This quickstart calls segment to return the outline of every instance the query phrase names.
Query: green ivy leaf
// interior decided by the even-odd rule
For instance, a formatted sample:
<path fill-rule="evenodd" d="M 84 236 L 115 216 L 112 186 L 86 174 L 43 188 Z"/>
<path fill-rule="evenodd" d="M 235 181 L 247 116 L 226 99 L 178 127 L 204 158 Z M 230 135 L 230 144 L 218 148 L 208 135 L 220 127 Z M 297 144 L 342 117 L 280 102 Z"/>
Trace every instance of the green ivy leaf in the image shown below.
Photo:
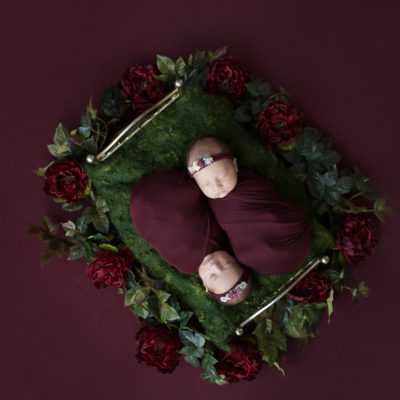
<path fill-rule="evenodd" d="M 160 316 L 161 320 L 165 323 L 165 322 L 170 321 L 179 320 L 179 315 L 176 310 L 166 303 L 162 303 L 160 307 Z"/>
<path fill-rule="evenodd" d="M 80 134 L 86 138 L 89 138 L 91 134 L 92 126 L 92 120 L 90 115 L 89 112 L 85 112 L 87 113 L 81 115 L 80 125 L 81 123 L 81 125 L 78 130 Z"/>
<path fill-rule="evenodd" d="M 162 290 L 158 290 L 156 293 L 156 296 L 160 302 L 161 303 L 165 303 L 168 299 L 172 295 Z"/>
<path fill-rule="evenodd" d="M 186 327 L 188 322 L 193 315 L 193 312 L 189 311 L 181 311 L 180 314 L 180 328 L 182 328 Z"/>
<path fill-rule="evenodd" d="M 62 205 L 62 209 L 66 211 L 73 212 L 80 210 L 83 206 L 84 201 L 83 199 L 79 199 L 79 200 L 69 203 L 65 203 Z"/>
<path fill-rule="evenodd" d="M 135 291 L 141 288 L 140 284 L 136 281 L 136 278 L 132 270 L 127 270 L 126 273 L 126 280 L 125 282 L 127 286 Z"/>
<path fill-rule="evenodd" d="M 299 339 L 303 339 L 314 336 L 314 332 L 317 328 L 321 312 L 317 310 L 310 304 L 300 303 L 293 306 L 291 314 L 286 325 L 286 331 L 288 335 Z"/>
<path fill-rule="evenodd" d="M 116 86 L 117 87 L 107 87 L 102 93 L 101 97 L 100 106 L 103 110 L 106 115 L 117 118 L 121 117 L 126 110 L 129 106 L 129 103 L 125 102 L 121 95 L 120 89 Z"/>
<path fill-rule="evenodd" d="M 170 74 L 175 71 L 175 65 L 172 59 L 166 56 L 158 55 L 157 56 L 157 67 L 159 71 L 163 74 L 169 75 Z"/>
<path fill-rule="evenodd" d="M 196 332 L 194 333 L 188 330 L 180 329 L 179 331 L 179 335 L 181 340 L 184 345 L 188 346 L 193 345 L 197 347 L 203 347 L 206 342 L 204 335 L 201 334 Z"/>
<path fill-rule="evenodd" d="M 219 376 L 214 366 L 218 361 L 218 360 L 209 353 L 206 353 L 203 359 L 202 360 L 201 365 L 204 372 L 201 376 L 201 378 L 210 383 L 217 383 L 215 384 L 222 385 L 228 383 L 226 380 Z"/>
<path fill-rule="evenodd" d="M 186 64 L 183 58 L 181 57 L 180 57 L 176 60 L 175 65 L 174 69 L 179 77 L 184 77 L 186 70 Z"/>
<path fill-rule="evenodd" d="M 287 351 L 287 345 L 286 338 L 285 334 L 278 329 L 273 329 L 272 321 L 266 317 L 258 319 L 256 328 L 253 332 L 257 340 L 259 350 L 263 353 L 262 354 L 263 360 L 267 362 L 272 366 L 278 360 L 279 356 L 279 350 Z"/>

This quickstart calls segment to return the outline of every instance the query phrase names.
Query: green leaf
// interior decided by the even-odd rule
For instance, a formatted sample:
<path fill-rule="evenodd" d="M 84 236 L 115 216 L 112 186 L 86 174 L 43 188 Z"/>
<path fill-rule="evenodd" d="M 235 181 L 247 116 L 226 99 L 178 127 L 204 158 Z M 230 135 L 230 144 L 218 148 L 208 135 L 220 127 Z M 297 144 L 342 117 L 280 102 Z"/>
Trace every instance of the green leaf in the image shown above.
<path fill-rule="evenodd" d="M 117 118 L 121 117 L 122 115 L 130 105 L 124 101 L 121 95 L 120 89 L 116 86 L 117 87 L 107 87 L 103 92 L 101 96 L 100 106 L 103 110 L 106 115 Z"/>
<path fill-rule="evenodd" d="M 279 350 L 287 351 L 287 345 L 286 338 L 285 334 L 278 329 L 271 329 L 274 327 L 271 325 L 272 321 L 265 317 L 258 319 L 256 328 L 253 332 L 257 340 L 259 350 L 263 353 L 262 354 L 263 360 L 267 362 L 272 366 L 278 360 L 279 356 Z"/>
<path fill-rule="evenodd" d="M 43 219 L 43 225 L 49 234 L 54 235 L 58 233 L 60 225 L 57 223 L 53 223 L 48 217 L 44 216 Z"/>
<path fill-rule="evenodd" d="M 283 369 L 279 363 L 278 362 L 274 362 L 274 364 L 273 365 L 281 372 L 284 377 L 285 375 L 285 373 Z"/>
<path fill-rule="evenodd" d="M 181 57 L 180 57 L 176 60 L 175 65 L 175 70 L 177 74 L 179 77 L 183 77 L 185 75 L 186 69 L 186 64 L 183 58 Z"/>
<path fill-rule="evenodd" d="M 352 297 L 353 307 L 355 307 L 359 304 L 360 298 L 360 296 L 357 289 L 356 288 L 352 290 Z"/>
<path fill-rule="evenodd" d="M 366 297 L 368 297 L 370 290 L 365 284 L 365 282 L 361 282 L 359 285 L 358 289 L 361 296 Z"/>
<path fill-rule="evenodd" d="M 219 376 L 214 366 L 218 361 L 218 360 L 209 353 L 206 353 L 203 359 L 202 360 L 201 365 L 204 372 L 200 377 L 210 383 L 215 383 L 219 385 L 222 385 L 227 383 L 227 381 L 223 379 L 223 378 Z"/>
<path fill-rule="evenodd" d="M 80 210 L 83 206 L 84 200 L 82 199 L 77 200 L 77 201 L 69 203 L 65 203 L 62 205 L 62 209 L 70 212 L 74 212 Z"/>
<path fill-rule="evenodd" d="M 327 300 L 326 299 L 328 310 L 328 323 L 330 322 L 330 318 L 333 312 L 333 307 L 334 291 L 333 287 L 331 287 L 329 296 Z"/>
<path fill-rule="evenodd" d="M 148 306 L 147 302 L 143 302 L 145 303 L 138 305 L 140 306 L 135 307 L 134 309 L 136 313 L 140 318 L 147 319 L 150 314 L 147 308 Z"/>
<path fill-rule="evenodd" d="M 74 222 L 70 220 L 69 221 L 65 223 L 61 223 L 61 225 L 65 232 L 67 237 L 71 237 L 75 235 L 76 230 L 76 226 Z"/>
<path fill-rule="evenodd" d="M 184 346 L 180 351 L 180 354 L 188 356 L 192 356 L 197 357 L 199 358 L 204 356 L 204 348 L 200 347 L 197 347 L 193 345 L 186 345 L 188 346 Z"/>
<path fill-rule="evenodd" d="M 100 249 L 106 252 L 115 253 L 115 254 L 119 253 L 119 249 L 116 247 L 108 243 L 103 243 L 99 245 L 99 247 Z"/>
<path fill-rule="evenodd" d="M 226 55 L 227 50 L 227 46 L 224 46 L 214 51 L 213 56 L 213 60 L 218 59 Z"/>
<path fill-rule="evenodd" d="M 36 170 L 34 170 L 34 173 L 38 176 L 45 176 L 47 170 L 50 166 L 54 164 L 54 161 L 51 162 L 43 168 L 39 168 Z"/>
<path fill-rule="evenodd" d="M 157 56 L 157 67 L 159 71 L 163 74 L 169 75 L 170 74 L 175 71 L 175 65 L 172 59 L 166 56 L 158 55 Z"/>
<path fill-rule="evenodd" d="M 200 363 L 198 358 L 194 356 L 190 355 L 185 355 L 184 358 L 185 361 L 191 365 L 197 368 L 200 367 Z"/>
<path fill-rule="evenodd" d="M 92 125 L 92 120 L 90 115 L 89 112 L 85 112 L 87 113 L 81 115 L 81 119 L 80 123 L 81 125 L 78 130 L 80 134 L 86 138 L 87 138 L 91 135 Z"/>
<path fill-rule="evenodd" d="M 162 303 L 160 306 L 160 317 L 163 322 L 178 320 L 180 319 L 178 312 L 168 304 L 166 303 Z"/>
<path fill-rule="evenodd" d="M 159 299 L 160 303 L 165 303 L 168 299 L 172 295 L 162 290 L 158 290 L 156 293 L 156 297 Z"/>
<path fill-rule="evenodd" d="M 311 195 L 318 200 L 322 200 L 324 194 L 325 188 L 325 186 L 323 176 L 313 169 L 309 169 L 308 171 L 306 183 Z"/>
<path fill-rule="evenodd" d="M 67 137 L 69 136 L 69 132 L 67 128 L 61 123 L 59 123 L 56 129 L 54 136 L 54 144 L 58 147 L 60 147 L 64 145 Z"/>
<path fill-rule="evenodd" d="M 181 311 L 180 314 L 180 327 L 182 328 L 186 327 L 188 322 L 192 316 L 193 314 L 193 312 L 189 311 Z"/>
<path fill-rule="evenodd" d="M 293 306 L 291 314 L 286 325 L 286 331 L 288 335 L 300 339 L 304 339 L 308 337 L 313 337 L 315 332 L 318 327 L 319 317 L 320 319 L 321 312 L 317 310 L 310 304 L 300 303 Z"/>
<path fill-rule="evenodd" d="M 136 278 L 132 270 L 127 270 L 126 273 L 126 280 L 125 282 L 128 288 L 129 287 L 130 289 L 134 289 L 135 291 L 141 288 L 140 284 L 136 281 Z"/>
<path fill-rule="evenodd" d="M 179 331 L 179 335 L 181 340 L 183 344 L 187 346 L 194 345 L 197 347 L 203 347 L 206 342 L 204 335 L 201 334 L 196 332 L 194 333 L 187 330 L 181 329 Z"/>
<path fill-rule="evenodd" d="M 101 213 L 105 213 L 109 211 L 109 209 L 104 198 L 100 198 L 100 197 L 96 199 L 95 203 L 97 211 Z"/>
<path fill-rule="evenodd" d="M 74 244 L 70 249 L 68 258 L 69 262 L 71 260 L 75 260 L 85 256 L 85 250 L 83 245 L 81 244 Z"/>

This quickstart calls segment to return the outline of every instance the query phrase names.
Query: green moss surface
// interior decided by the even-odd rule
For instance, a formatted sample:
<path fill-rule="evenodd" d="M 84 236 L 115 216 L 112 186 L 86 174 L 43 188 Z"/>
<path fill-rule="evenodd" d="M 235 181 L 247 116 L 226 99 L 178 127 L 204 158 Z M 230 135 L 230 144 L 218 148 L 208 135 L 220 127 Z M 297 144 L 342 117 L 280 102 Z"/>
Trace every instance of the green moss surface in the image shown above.
<path fill-rule="evenodd" d="M 85 168 L 97 192 L 105 198 L 110 209 L 110 218 L 124 242 L 140 262 L 146 266 L 153 277 L 164 280 L 167 289 L 179 297 L 186 308 L 192 310 L 204 328 L 204 333 L 218 346 L 224 349 L 234 333 L 236 326 L 251 314 L 278 288 L 289 278 L 290 274 L 276 276 L 254 275 L 254 290 L 247 300 L 238 306 L 228 307 L 216 303 L 205 291 L 197 274 L 187 275 L 181 273 L 164 261 L 155 250 L 142 239 L 133 226 L 129 212 L 129 206 L 131 187 L 140 179 L 157 171 L 179 168 L 185 168 L 185 154 L 187 145 L 196 137 L 211 134 L 219 136 L 226 141 L 238 159 L 239 166 L 251 169 L 272 181 L 280 193 L 295 200 L 302 206 L 309 218 L 313 219 L 313 213 L 302 185 L 293 178 L 281 162 L 268 150 L 262 147 L 251 133 L 232 119 L 232 103 L 221 97 L 207 94 L 197 87 L 186 87 L 181 97 L 146 126 L 106 161 L 92 165 L 86 163 Z M 327 246 L 329 240 L 323 228 L 314 220 L 311 227 L 315 234 L 309 258 L 323 253 Z"/>

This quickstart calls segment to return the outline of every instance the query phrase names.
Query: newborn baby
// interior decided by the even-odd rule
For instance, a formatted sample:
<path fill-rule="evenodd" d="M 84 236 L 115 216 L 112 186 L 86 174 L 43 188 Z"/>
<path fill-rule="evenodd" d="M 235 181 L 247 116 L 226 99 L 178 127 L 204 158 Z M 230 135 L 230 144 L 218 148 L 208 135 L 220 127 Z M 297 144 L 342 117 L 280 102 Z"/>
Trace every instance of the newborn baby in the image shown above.
<path fill-rule="evenodd" d="M 251 275 L 248 270 L 239 265 L 235 258 L 228 253 L 229 243 L 225 234 L 216 222 L 197 186 L 184 170 L 162 171 L 142 179 L 133 187 L 131 195 L 130 210 L 132 221 L 138 232 L 152 247 L 156 249 L 162 258 L 182 272 L 188 274 L 198 272 L 206 290 L 216 300 L 225 305 L 235 305 L 243 301 L 249 294 L 252 288 Z"/>
<path fill-rule="evenodd" d="M 198 139 L 191 144 L 187 151 L 187 163 L 189 173 L 206 197 L 213 199 L 218 198 L 223 198 L 235 188 L 237 181 L 237 176 L 238 168 L 236 158 L 231 154 L 227 145 L 219 138 L 212 136 L 207 136 Z"/>
<path fill-rule="evenodd" d="M 189 174 L 198 185 L 205 196 L 209 198 L 208 203 L 218 223 L 227 234 L 235 257 L 242 264 L 257 272 L 264 274 L 280 274 L 292 271 L 304 263 L 309 253 L 311 242 L 311 235 L 308 222 L 302 210 L 294 201 L 280 195 L 271 182 L 248 170 L 238 170 L 236 158 L 231 154 L 226 144 L 218 138 L 207 136 L 199 139 L 191 144 L 187 152 L 187 162 Z"/>

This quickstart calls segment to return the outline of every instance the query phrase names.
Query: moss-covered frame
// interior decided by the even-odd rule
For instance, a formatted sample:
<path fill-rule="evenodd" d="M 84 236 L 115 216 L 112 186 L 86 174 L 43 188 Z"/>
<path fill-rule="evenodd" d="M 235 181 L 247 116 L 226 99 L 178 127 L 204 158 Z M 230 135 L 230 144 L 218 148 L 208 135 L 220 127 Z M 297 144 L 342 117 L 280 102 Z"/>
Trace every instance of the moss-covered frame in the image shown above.
<path fill-rule="evenodd" d="M 139 262 L 146 266 L 151 276 L 164 281 L 166 290 L 175 294 L 180 300 L 184 308 L 192 311 L 201 325 L 205 335 L 217 346 L 224 348 L 232 337 L 236 326 L 250 315 L 284 283 L 290 278 L 291 274 L 275 276 L 254 275 L 254 290 L 246 301 L 236 307 L 226 307 L 215 302 L 205 291 L 197 274 L 185 275 L 166 263 L 153 248 L 142 239 L 133 226 L 129 212 L 130 191 L 134 184 L 142 178 L 158 171 L 185 167 L 185 152 L 187 144 L 198 136 L 211 134 L 219 136 L 228 143 L 232 151 L 237 157 L 240 166 L 251 169 L 272 181 L 280 193 L 297 201 L 310 219 L 313 233 L 313 243 L 309 258 L 323 254 L 329 243 L 329 236 L 325 234 L 325 229 L 314 220 L 313 212 L 304 188 L 274 154 L 260 145 L 255 136 L 232 118 L 232 103 L 223 97 L 207 94 L 199 87 L 188 86 L 183 89 L 183 95 L 132 138 L 120 149 L 104 162 L 85 165 L 85 169 L 98 193 L 104 197 L 110 210 L 110 217 L 121 238 Z"/>

